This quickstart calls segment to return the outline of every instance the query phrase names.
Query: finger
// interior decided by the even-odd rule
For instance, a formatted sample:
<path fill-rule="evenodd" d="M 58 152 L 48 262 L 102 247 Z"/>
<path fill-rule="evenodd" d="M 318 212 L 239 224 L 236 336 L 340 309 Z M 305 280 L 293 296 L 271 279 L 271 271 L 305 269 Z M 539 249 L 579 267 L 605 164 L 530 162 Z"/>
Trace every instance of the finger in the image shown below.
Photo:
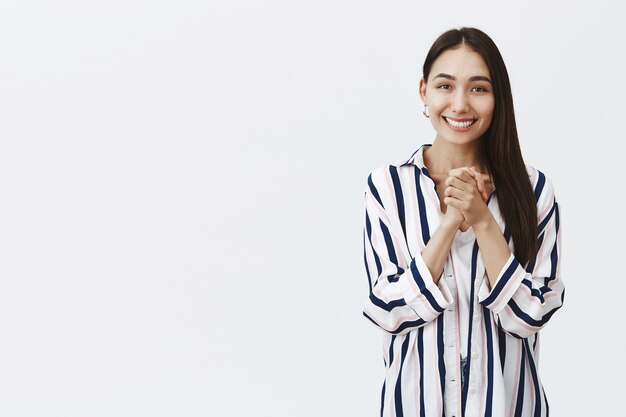
<path fill-rule="evenodd" d="M 473 175 L 476 180 L 478 187 L 479 190 L 484 201 L 488 198 L 488 197 L 483 177 L 482 176 L 478 171 L 476 171 L 474 167 L 470 167 L 470 168 L 473 173 Z"/>
<path fill-rule="evenodd" d="M 474 171 L 480 176 L 484 183 L 485 184 L 491 184 L 492 182 L 492 181 L 491 177 L 487 174 L 483 174 L 479 172 L 474 168 Z"/>
<path fill-rule="evenodd" d="M 469 168 L 469 172 L 476 181 L 481 191 L 484 189 L 484 182 L 482 179 L 481 175 L 476 170 L 474 166 L 470 167 Z"/>
<path fill-rule="evenodd" d="M 477 171 L 476 170 L 473 166 L 469 168 L 472 172 L 478 186 L 482 199 L 485 201 L 489 198 L 486 187 L 485 183 L 485 179 L 488 179 L 488 175 L 483 175 Z"/>
<path fill-rule="evenodd" d="M 472 179 L 476 184 L 478 189 L 481 194 L 484 190 L 484 183 L 480 177 L 480 175 L 475 171 L 474 167 L 464 167 L 461 169 L 463 169 L 470 175 Z"/>
<path fill-rule="evenodd" d="M 476 170 L 474 166 L 468 168 L 464 167 L 464 168 L 472 177 L 476 182 L 482 186 L 484 186 L 484 182 L 481 174 Z"/>
<path fill-rule="evenodd" d="M 470 178 L 474 181 L 474 172 L 478 174 L 482 178 L 485 183 L 491 182 L 491 177 L 487 174 L 483 174 L 479 172 L 473 167 L 463 167 L 455 168 L 449 171 L 447 175 L 454 175 L 460 178 L 464 178 L 467 182 Z M 463 175 L 463 171 L 467 172 L 469 177 L 465 177 L 465 175 Z"/>
<path fill-rule="evenodd" d="M 474 181 L 470 180 L 472 182 L 467 182 L 455 176 L 448 176 L 444 182 L 447 187 L 453 187 L 462 191 L 471 193 L 474 188 L 475 188 Z"/>
<path fill-rule="evenodd" d="M 449 171 L 448 175 L 456 177 L 465 182 L 469 183 L 473 183 L 475 181 L 474 180 L 471 174 L 466 171 L 468 170 L 461 168 L 456 168 Z"/>
<path fill-rule="evenodd" d="M 458 188 L 454 186 L 447 186 L 444 191 L 444 196 L 449 197 L 456 198 L 454 199 L 464 200 L 466 195 L 466 191 L 462 189 Z"/>
<path fill-rule="evenodd" d="M 483 182 L 485 185 L 485 194 L 484 198 L 486 201 L 489 197 L 489 193 L 487 191 L 487 184 L 489 184 L 489 186 L 492 186 L 493 182 L 491 178 L 488 174 L 483 174 L 479 173 Z"/>
<path fill-rule="evenodd" d="M 450 180 L 446 183 L 450 183 L 450 185 L 454 185 L 470 193 L 474 193 L 474 189 L 477 189 L 481 199 L 484 201 L 488 198 L 485 187 L 484 182 L 480 174 L 476 171 L 470 167 L 462 167 L 450 171 L 459 175 L 457 176 L 452 176 L 448 178 L 463 178 L 463 186 L 457 184 Z"/>
<path fill-rule="evenodd" d="M 447 206 L 452 207 L 453 207 L 460 210 L 460 200 L 457 199 L 453 197 L 445 197 L 444 200 L 444 202 Z"/>
<path fill-rule="evenodd" d="M 457 209 L 461 212 L 464 213 L 467 208 L 467 203 L 460 199 L 456 198 L 453 196 L 448 196 L 444 198 L 444 203 L 449 207 L 453 207 Z"/>

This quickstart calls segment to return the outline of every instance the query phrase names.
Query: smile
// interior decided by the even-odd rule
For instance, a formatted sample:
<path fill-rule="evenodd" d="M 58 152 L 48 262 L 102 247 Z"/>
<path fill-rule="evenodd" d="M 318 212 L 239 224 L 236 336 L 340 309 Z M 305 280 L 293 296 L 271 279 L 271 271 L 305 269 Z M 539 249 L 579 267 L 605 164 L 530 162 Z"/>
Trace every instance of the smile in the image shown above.
<path fill-rule="evenodd" d="M 457 121 L 450 119 L 446 117 L 443 117 L 449 125 L 455 128 L 460 129 L 465 129 L 472 125 L 476 120 L 477 119 L 473 119 L 462 121 Z"/>

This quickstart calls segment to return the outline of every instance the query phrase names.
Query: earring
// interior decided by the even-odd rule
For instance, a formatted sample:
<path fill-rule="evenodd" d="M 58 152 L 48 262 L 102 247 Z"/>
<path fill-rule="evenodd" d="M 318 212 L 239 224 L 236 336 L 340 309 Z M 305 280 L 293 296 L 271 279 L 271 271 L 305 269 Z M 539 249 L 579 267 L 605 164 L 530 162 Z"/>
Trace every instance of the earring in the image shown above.
<path fill-rule="evenodd" d="M 427 111 L 428 109 L 427 105 L 428 104 L 424 103 L 423 115 L 427 118 L 431 117 L 430 116 Z"/>

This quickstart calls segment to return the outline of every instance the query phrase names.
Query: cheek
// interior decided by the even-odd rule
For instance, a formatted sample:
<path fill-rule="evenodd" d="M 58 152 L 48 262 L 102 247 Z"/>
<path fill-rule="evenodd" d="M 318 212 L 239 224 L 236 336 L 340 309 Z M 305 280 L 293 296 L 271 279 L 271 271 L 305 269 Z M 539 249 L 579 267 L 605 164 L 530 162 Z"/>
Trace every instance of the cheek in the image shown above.
<path fill-rule="evenodd" d="M 483 117 L 490 120 L 492 117 L 494 109 L 494 101 L 492 100 L 482 104 L 480 112 L 483 114 Z"/>
<path fill-rule="evenodd" d="M 436 100 L 432 100 L 429 104 L 429 109 L 431 110 L 431 114 L 435 115 L 440 116 L 440 114 L 446 107 L 445 103 Z"/>
<path fill-rule="evenodd" d="M 429 109 L 433 111 L 437 111 L 441 110 L 446 106 L 446 102 L 445 97 L 442 97 L 441 93 L 437 91 L 429 91 L 428 94 L 428 99 L 427 101 Z"/>

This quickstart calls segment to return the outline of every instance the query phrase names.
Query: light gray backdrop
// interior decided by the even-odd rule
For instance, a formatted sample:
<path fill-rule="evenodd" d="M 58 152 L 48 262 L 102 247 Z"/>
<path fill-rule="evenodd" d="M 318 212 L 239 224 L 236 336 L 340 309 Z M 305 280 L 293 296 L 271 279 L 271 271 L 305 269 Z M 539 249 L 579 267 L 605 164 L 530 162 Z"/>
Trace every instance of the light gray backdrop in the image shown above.
<path fill-rule="evenodd" d="M 360 314 L 368 292 L 362 256 L 363 194 L 367 174 L 374 168 L 406 156 L 435 136 L 423 115 L 417 89 L 424 56 L 437 35 L 452 27 L 477 26 L 493 36 L 509 68 L 525 160 L 552 177 L 562 212 L 563 276 L 567 286 L 566 303 L 543 332 L 540 371 L 554 416 L 616 415 L 623 410 L 623 270 L 624 202 L 622 175 L 626 105 L 623 8 L 606 1 L 516 2 L 298 1 L 24 1 L 3 1 L 0 12 L 0 416 L 75 417 L 377 416 L 383 369 L 379 331 Z"/>

